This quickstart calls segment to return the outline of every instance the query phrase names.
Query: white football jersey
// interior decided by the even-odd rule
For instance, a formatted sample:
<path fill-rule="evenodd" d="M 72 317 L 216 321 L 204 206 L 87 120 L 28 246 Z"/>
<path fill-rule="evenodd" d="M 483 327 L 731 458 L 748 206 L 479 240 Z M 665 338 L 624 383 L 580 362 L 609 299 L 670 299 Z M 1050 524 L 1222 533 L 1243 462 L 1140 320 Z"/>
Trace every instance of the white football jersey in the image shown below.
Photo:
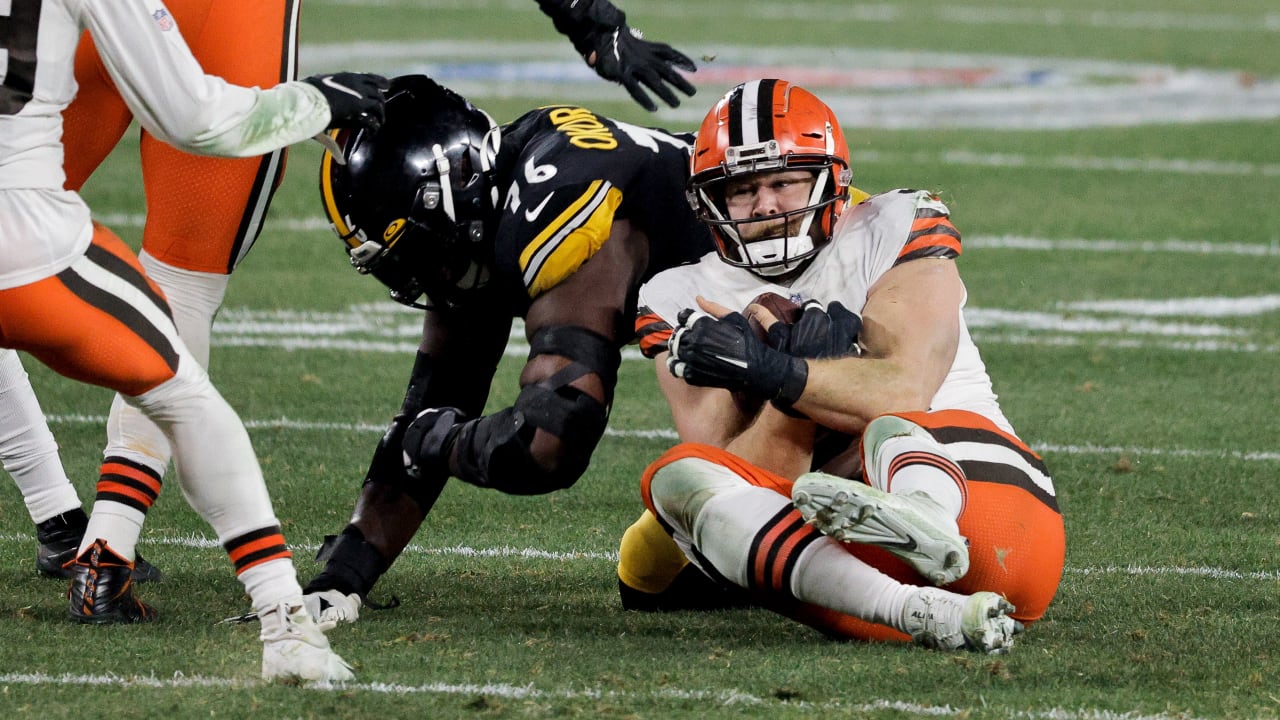
<path fill-rule="evenodd" d="M 269 90 L 239 87 L 204 73 L 186 45 L 170 13 L 159 0 L 0 0 L 0 109 L 0 289 L 21 286 L 60 272 L 86 249 L 91 239 L 89 211 L 77 194 L 63 190 L 62 112 L 75 96 L 74 55 L 83 29 L 91 31 L 104 64 L 135 118 L 152 135 L 192 153 L 230 157 L 254 157 L 323 132 L 331 116 L 321 91 L 303 82 L 285 83 Z"/>
<path fill-rule="evenodd" d="M 959 252 L 959 237 L 949 238 L 946 246 L 930 245 L 925 233 L 912 231 L 917 222 L 947 217 L 947 207 L 926 191 L 895 190 L 871 197 L 841 214 L 830 243 L 824 246 L 799 276 L 783 287 L 745 269 L 727 264 L 713 251 L 695 263 L 660 272 L 640 289 L 639 303 L 643 313 L 654 313 L 674 328 L 678 323 L 678 313 L 685 308 L 697 308 L 696 297 L 700 295 L 730 308 L 744 308 L 758 295 L 769 290 L 800 303 L 813 299 L 825 305 L 838 301 L 852 311 L 862 313 L 869 290 L 879 278 L 897 264 L 918 257 L 955 257 Z M 954 362 L 940 389 L 933 398 L 929 410 L 964 409 L 983 415 L 1011 434 L 1014 430 L 1001 411 L 989 377 L 964 320 L 962 302 L 959 344 Z"/>

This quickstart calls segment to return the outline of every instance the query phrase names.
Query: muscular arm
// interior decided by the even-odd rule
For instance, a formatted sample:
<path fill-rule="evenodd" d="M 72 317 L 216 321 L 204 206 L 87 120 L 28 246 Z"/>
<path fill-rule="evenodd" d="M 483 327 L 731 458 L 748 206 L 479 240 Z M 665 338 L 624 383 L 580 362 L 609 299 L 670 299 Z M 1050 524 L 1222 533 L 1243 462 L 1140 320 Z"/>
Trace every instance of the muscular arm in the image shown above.
<path fill-rule="evenodd" d="M 593 257 L 567 279 L 539 295 L 526 314 L 526 332 L 532 351 L 520 378 L 521 392 L 513 406 L 459 426 L 448 454 L 449 473 L 471 483 L 520 494 L 542 493 L 569 486 L 580 477 L 604 430 L 614 391 L 621 346 L 630 340 L 635 291 L 647 261 L 647 240 L 624 221 L 614 221 L 609 239 Z"/>
<path fill-rule="evenodd" d="M 861 357 L 809 361 L 808 383 L 794 407 L 825 427 L 848 433 L 860 432 L 869 420 L 883 413 L 925 410 L 943 382 L 955 358 L 959 337 L 959 314 L 965 291 L 953 260 L 923 259 L 902 264 L 885 273 L 871 289 L 862 315 L 863 325 L 860 341 L 866 353 Z"/>

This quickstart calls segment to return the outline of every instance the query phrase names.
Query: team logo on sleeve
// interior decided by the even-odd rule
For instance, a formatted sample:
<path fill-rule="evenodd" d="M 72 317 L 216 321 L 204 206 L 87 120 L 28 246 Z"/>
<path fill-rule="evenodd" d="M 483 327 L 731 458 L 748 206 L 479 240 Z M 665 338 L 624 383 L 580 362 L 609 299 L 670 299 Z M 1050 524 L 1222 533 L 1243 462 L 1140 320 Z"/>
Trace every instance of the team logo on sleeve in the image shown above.
<path fill-rule="evenodd" d="M 173 18 L 165 8 L 161 8 L 153 12 L 152 16 L 161 31 L 170 31 L 176 26 Z"/>

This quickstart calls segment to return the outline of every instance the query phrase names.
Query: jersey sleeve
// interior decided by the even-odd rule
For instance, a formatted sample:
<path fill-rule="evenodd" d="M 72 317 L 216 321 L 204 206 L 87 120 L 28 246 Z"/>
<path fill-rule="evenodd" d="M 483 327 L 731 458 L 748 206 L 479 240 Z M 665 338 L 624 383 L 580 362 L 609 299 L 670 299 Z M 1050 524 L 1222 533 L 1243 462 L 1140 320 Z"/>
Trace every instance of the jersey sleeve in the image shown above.
<path fill-rule="evenodd" d="M 905 243 L 899 251 L 894 265 L 926 257 L 933 258 L 954 259 L 961 254 L 961 237 L 959 232 L 951 222 L 948 207 L 935 196 L 926 192 L 920 191 L 916 194 L 913 218 Z"/>
<path fill-rule="evenodd" d="M 651 359 L 668 349 L 670 339 L 674 331 L 674 327 L 650 307 L 642 305 L 638 309 L 635 324 L 635 331 L 640 350 L 643 356 Z"/>
<path fill-rule="evenodd" d="M 521 207 L 512 209 L 508 222 L 519 250 L 518 266 L 525 289 L 530 298 L 535 298 L 559 284 L 574 273 L 601 248 L 609 237 L 615 216 L 623 201 L 623 190 L 605 178 L 544 188 L 530 194 L 527 190 Z"/>
<path fill-rule="evenodd" d="M 93 35 L 104 65 L 135 117 L 148 132 L 180 149 L 199 154 L 230 157 L 252 157 L 304 140 L 324 130 L 331 118 L 328 106 L 319 90 L 299 81 L 284 83 L 268 90 L 240 87 L 205 73 L 189 49 L 168 9 L 158 0 L 87 0 L 82 7 L 82 23 Z"/>

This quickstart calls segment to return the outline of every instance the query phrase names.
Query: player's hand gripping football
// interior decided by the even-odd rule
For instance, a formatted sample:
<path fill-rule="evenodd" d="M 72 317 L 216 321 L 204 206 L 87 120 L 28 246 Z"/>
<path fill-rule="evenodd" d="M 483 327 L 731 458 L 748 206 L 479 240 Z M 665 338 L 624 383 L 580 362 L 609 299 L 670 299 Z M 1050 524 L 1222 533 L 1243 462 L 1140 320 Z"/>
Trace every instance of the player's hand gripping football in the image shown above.
<path fill-rule="evenodd" d="M 330 107 L 331 119 L 327 129 L 363 127 L 373 130 L 379 129 L 385 118 L 385 92 L 389 87 L 389 80 L 381 75 L 362 73 L 341 72 L 337 73 L 313 75 L 303 80 L 320 90 Z"/>
<path fill-rule="evenodd" d="M 420 478 L 446 477 L 450 474 L 449 457 L 458 434 L 466 418 L 460 409 L 451 407 L 427 408 L 419 413 L 405 430 L 402 442 L 404 468 L 411 477 Z"/>
<path fill-rule="evenodd" d="M 862 324 L 861 317 L 836 300 L 824 309 L 819 301 L 811 300 L 805 303 L 803 312 L 794 324 L 779 322 L 769 327 L 768 336 L 770 345 L 793 356 L 805 358 L 825 358 L 855 356 L 861 355 L 861 348 L 857 343 Z"/>
<path fill-rule="evenodd" d="M 635 101 L 649 111 L 657 111 L 658 105 L 645 93 L 646 88 L 672 107 L 678 107 L 681 101 L 668 85 L 692 97 L 697 90 L 679 71 L 696 72 L 696 65 L 685 55 L 664 43 L 645 40 L 641 31 L 623 24 L 591 35 L 584 42 L 592 48 L 583 57 L 602 78 L 622 84 Z"/>
<path fill-rule="evenodd" d="M 808 369 L 804 360 L 773 348 L 756 335 L 743 315 L 698 298 L 702 311 L 687 309 L 680 313 L 679 322 L 669 342 L 668 370 L 691 385 L 713 387 L 745 392 L 788 407 L 800 398 L 807 381 Z"/>

